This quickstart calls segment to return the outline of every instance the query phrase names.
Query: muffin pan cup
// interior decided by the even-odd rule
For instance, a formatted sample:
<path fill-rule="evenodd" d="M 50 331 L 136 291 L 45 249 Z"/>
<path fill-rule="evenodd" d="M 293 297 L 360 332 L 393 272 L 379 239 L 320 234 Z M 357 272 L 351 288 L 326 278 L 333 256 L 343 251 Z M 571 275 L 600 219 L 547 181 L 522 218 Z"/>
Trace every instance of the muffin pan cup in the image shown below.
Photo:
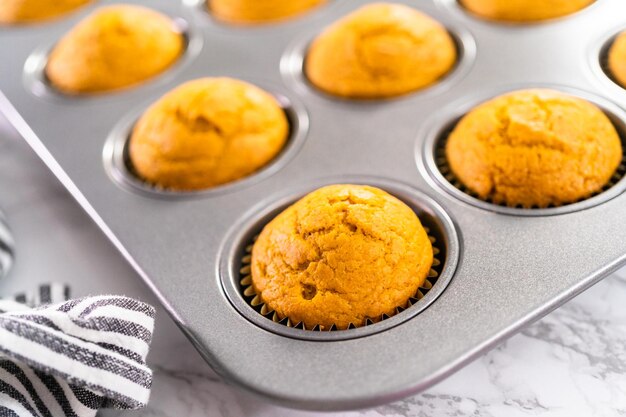
<path fill-rule="evenodd" d="M 189 64 L 202 49 L 203 39 L 201 34 L 192 28 L 188 20 L 178 14 L 166 14 L 172 21 L 174 30 L 182 36 L 184 41 L 183 49 L 179 57 L 169 66 L 162 71 L 149 77 L 143 82 L 109 91 L 70 94 L 57 89 L 49 80 L 46 73 L 46 68 L 49 56 L 61 37 L 43 43 L 33 50 L 24 63 L 23 81 L 26 87 L 31 93 L 49 101 L 58 103 L 69 102 L 79 99 L 84 100 L 91 98 L 102 100 L 108 98 L 116 99 L 118 94 L 122 94 L 146 84 L 157 81 L 161 78 L 172 78 L 179 68 Z"/>
<path fill-rule="evenodd" d="M 618 94 L 626 91 L 615 78 L 609 66 L 609 53 L 610 49 L 620 33 L 626 31 L 626 22 L 621 21 L 616 27 L 613 27 L 597 36 L 593 42 L 589 45 L 589 55 L 590 59 L 588 60 L 589 68 L 600 86 L 614 90 Z"/>
<path fill-rule="evenodd" d="M 570 92 L 584 92 L 603 100 L 622 123 L 626 91 L 613 84 L 603 72 L 591 71 L 589 63 L 600 59 L 596 50 L 615 33 L 606 29 L 624 27 L 625 1 L 597 0 L 594 5 L 571 16 L 533 25 L 505 25 L 479 20 L 442 0 L 402 1 L 440 20 L 451 32 L 463 27 L 456 37 L 475 46 L 475 54 L 463 54 L 456 70 L 442 84 L 391 100 L 359 102 L 325 96 L 286 77 L 280 66 L 293 50 L 292 39 L 305 39 L 366 2 L 338 0 L 291 21 L 257 27 L 231 27 L 207 17 L 206 10 L 174 0 L 134 1 L 186 20 L 191 34 L 200 40 L 196 52 L 186 54 L 183 62 L 142 85 L 119 92 L 87 97 L 55 96 L 54 101 L 31 90 L 25 64 L 32 53 L 57 40 L 81 18 L 103 2 L 96 3 L 54 23 L 0 28 L 0 84 L 0 107 L 33 148 L 134 267 L 213 368 L 228 381 L 258 395 L 287 406 L 323 410 L 353 409 L 389 402 L 425 389 L 626 263 L 626 196 L 620 182 L 609 190 L 586 201 L 527 216 L 518 211 L 503 213 L 493 205 L 473 204 L 444 188 L 427 167 L 429 131 L 440 132 L 468 109 L 462 103 L 471 104 L 520 87 L 548 87 Z M 447 285 L 425 309 L 405 320 L 398 319 L 409 310 L 374 325 L 328 334 L 368 333 L 356 337 L 319 340 L 304 339 L 261 326 L 235 306 L 236 299 L 249 308 L 239 293 L 229 294 L 230 274 L 242 257 L 234 249 L 268 213 L 309 190 L 328 183 L 372 183 L 402 198 L 405 192 L 433 212 L 457 247 L 446 254 L 455 263 Z M 300 104 L 309 121 L 308 129 L 289 158 L 279 159 L 268 173 L 249 177 L 245 186 L 225 186 L 223 192 L 206 192 L 170 197 L 122 184 L 110 176 L 107 140 L 125 119 L 128 129 L 144 107 L 181 83 L 204 76 L 228 76 L 248 80 Z M 368 329 L 395 320 L 399 322 L 369 335 Z M 286 330 L 303 331 L 279 325 L 254 312 L 258 318 Z"/>
<path fill-rule="evenodd" d="M 491 94 L 483 92 L 481 94 L 464 97 L 462 102 L 453 103 L 442 111 L 439 117 L 424 126 L 420 136 L 426 138 L 416 149 L 417 158 L 423 158 L 423 166 L 427 172 L 440 187 L 452 195 L 468 203 L 484 209 L 504 214 L 523 216 L 542 216 L 562 214 L 585 209 L 609 200 L 626 191 L 626 112 L 618 106 L 602 98 L 590 93 L 554 84 L 545 86 L 538 84 L 532 85 L 519 85 L 509 90 L 494 90 Z M 551 88 L 585 100 L 594 104 L 603 111 L 614 126 L 621 140 L 623 154 L 621 162 L 607 183 L 599 190 L 582 199 L 558 206 L 542 207 L 515 207 L 480 198 L 477 194 L 464 185 L 455 175 L 449 165 L 445 152 L 446 143 L 449 135 L 454 129 L 459 120 L 469 111 L 475 107 L 500 95 L 527 88 Z"/>
<path fill-rule="evenodd" d="M 142 115 L 153 103 L 147 102 L 127 114 L 111 131 L 104 146 L 103 158 L 105 169 L 113 181 L 130 191 L 141 193 L 149 196 L 171 200 L 191 198 L 200 198 L 238 190 L 270 176 L 287 163 L 292 157 L 298 153 L 306 137 L 309 123 L 308 115 L 302 104 L 296 100 L 288 97 L 281 89 L 250 79 L 243 80 L 262 88 L 273 95 L 285 114 L 289 123 L 289 135 L 283 149 L 267 164 L 259 169 L 253 174 L 232 182 L 203 190 L 192 191 L 170 190 L 149 183 L 138 177 L 134 170 L 129 154 L 129 144 L 134 126 Z"/>
<path fill-rule="evenodd" d="M 430 305 L 445 289 L 451 280 L 458 262 L 459 246 L 458 236 L 451 220 L 439 205 L 426 196 L 408 186 L 380 178 L 364 176 L 352 177 L 331 178 L 315 181 L 307 187 L 276 200 L 261 211 L 255 211 L 244 217 L 244 221 L 233 228 L 220 254 L 221 263 L 219 276 L 227 296 L 235 308 L 250 321 L 267 330 L 281 335 L 297 339 L 317 341 L 332 341 L 352 339 L 379 333 L 398 325 L 414 317 Z M 416 212 L 433 246 L 433 264 L 425 281 L 405 304 L 396 307 L 396 313 L 390 316 L 383 314 L 374 321 L 362 323 L 353 323 L 348 329 L 342 330 L 334 328 L 323 330 L 318 327 L 307 328 L 301 323 L 293 323 L 287 318 L 280 317 L 265 304 L 253 288 L 250 273 L 251 252 L 254 241 L 265 225 L 280 212 L 306 194 L 322 186 L 336 183 L 345 183 L 369 185 L 381 188 L 403 201 Z"/>

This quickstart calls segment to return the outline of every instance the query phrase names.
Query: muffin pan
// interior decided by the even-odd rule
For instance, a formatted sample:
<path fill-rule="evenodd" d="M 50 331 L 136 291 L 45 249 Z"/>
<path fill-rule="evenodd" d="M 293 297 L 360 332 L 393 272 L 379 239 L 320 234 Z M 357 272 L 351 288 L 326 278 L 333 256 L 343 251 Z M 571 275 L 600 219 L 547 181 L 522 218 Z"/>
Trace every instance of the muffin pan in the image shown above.
<path fill-rule="evenodd" d="M 624 138 L 626 91 L 616 86 L 601 69 L 601 48 L 625 23 L 626 3 L 614 0 L 598 0 L 590 7 L 569 17 L 528 25 L 501 24 L 476 19 L 451 0 L 402 1 L 440 20 L 455 36 L 460 54 L 456 69 L 438 85 L 395 99 L 364 101 L 339 100 L 315 90 L 301 73 L 306 45 L 323 27 L 365 3 L 337 0 L 288 22 L 248 27 L 231 26 L 215 21 L 197 1 L 156 0 L 139 2 L 186 21 L 190 44 L 178 65 L 137 87 L 109 94 L 71 97 L 56 93 L 42 76 L 47 49 L 73 25 L 105 0 L 55 22 L 0 28 L 0 89 L 0 108 L 138 272 L 209 363 L 228 381 L 273 401 L 292 407 L 327 410 L 367 407 L 405 397 L 431 386 L 529 323 L 576 295 L 626 262 L 626 194 L 623 179 L 599 195 L 572 205 L 542 210 L 505 208 L 477 201 L 451 186 L 438 170 L 434 154 L 440 135 L 473 105 L 502 92 L 529 87 L 547 87 L 573 93 L 598 103 L 611 117 Z M 366 327 L 332 332 L 317 332 L 278 325 L 250 308 L 237 285 L 243 249 L 275 211 L 321 184 L 346 182 L 365 183 L 381 187 L 410 204 L 446 246 L 441 275 L 424 298 L 400 314 Z M 210 191 L 195 193 L 173 193 L 144 185 L 134 178 L 125 158 L 125 142 L 135 120 L 148 105 L 182 82 L 205 76 L 228 76 L 253 82 L 277 96 L 285 106 L 293 127 L 290 144 L 271 166 L 248 178 Z"/>

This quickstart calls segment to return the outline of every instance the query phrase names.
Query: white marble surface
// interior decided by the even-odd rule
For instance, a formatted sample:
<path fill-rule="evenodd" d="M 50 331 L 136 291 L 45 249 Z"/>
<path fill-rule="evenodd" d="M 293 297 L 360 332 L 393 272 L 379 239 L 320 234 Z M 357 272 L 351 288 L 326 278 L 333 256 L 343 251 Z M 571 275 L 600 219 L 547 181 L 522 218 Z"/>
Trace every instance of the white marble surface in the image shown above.
<path fill-rule="evenodd" d="M 626 416 L 626 269 L 623 269 L 549 315 L 427 392 L 396 403 L 369 410 L 330 414 L 325 416 L 408 416 L 431 417 L 471 416 L 492 417 L 500 416 L 593 417 Z M 17 259 L 11 274 L 0 282 L 0 296 L 20 290 L 33 289 L 40 281 L 57 280 L 71 283 L 74 296 L 101 293 L 126 294 L 157 305 L 155 298 L 111 245 L 19 137 L 0 119 L 0 206 L 6 213 L 16 239 Z M 316 414 L 279 408 L 224 384 L 204 362 L 165 313 L 159 308 L 155 337 L 148 361 L 156 374 L 150 404 L 145 410 L 130 412 L 105 411 L 101 416 L 208 416 L 225 417 L 258 416 L 266 417 L 311 416 Z"/>

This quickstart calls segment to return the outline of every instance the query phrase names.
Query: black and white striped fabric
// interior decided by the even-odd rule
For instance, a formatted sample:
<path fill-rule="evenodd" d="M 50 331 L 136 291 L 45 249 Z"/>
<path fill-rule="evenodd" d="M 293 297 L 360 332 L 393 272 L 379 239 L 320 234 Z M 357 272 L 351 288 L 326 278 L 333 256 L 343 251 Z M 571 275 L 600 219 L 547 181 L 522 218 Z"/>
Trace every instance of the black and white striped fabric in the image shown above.
<path fill-rule="evenodd" d="M 29 307 L 35 307 L 68 301 L 70 297 L 70 287 L 67 285 L 59 283 L 52 283 L 48 284 L 39 285 L 37 291 L 33 292 L 26 291 L 15 294 L 12 299 L 17 302 L 25 305 Z M 1 299 L 0 302 L 4 302 Z"/>
<path fill-rule="evenodd" d="M 8 228 L 4 219 L 3 213 L 0 210 L 0 278 L 6 275 L 12 264 L 13 258 L 13 240 Z"/>
<path fill-rule="evenodd" d="M 152 306 L 124 296 L 101 296 L 84 298 L 33 308 L 23 303 L 67 298 L 67 287 L 44 286 L 35 294 L 19 294 L 16 300 L 0 300 L 0 416 L 29 416 L 46 417 L 69 416 L 95 416 L 99 408 L 136 409 L 145 406 L 149 397 L 153 374 L 145 362 L 152 336 L 155 312 Z"/>

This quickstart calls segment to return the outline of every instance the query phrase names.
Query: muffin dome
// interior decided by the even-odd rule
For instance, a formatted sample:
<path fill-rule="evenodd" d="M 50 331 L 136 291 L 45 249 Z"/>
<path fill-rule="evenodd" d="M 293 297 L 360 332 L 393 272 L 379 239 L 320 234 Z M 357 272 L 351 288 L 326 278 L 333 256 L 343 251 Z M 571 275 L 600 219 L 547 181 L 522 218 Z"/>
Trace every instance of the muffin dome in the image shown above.
<path fill-rule="evenodd" d="M 10 24 L 35 22 L 54 18 L 70 12 L 92 1 L 90 0 L 2 0 L 0 7 L 0 23 Z"/>
<path fill-rule="evenodd" d="M 148 182 L 161 187 L 178 190 L 192 190 L 208 188 L 233 181 L 253 173 L 271 161 L 282 149 L 287 139 L 289 131 L 288 121 L 281 107 L 274 97 L 257 87 L 239 80 L 227 78 L 204 78 L 188 82 L 171 91 L 150 107 L 141 117 L 134 128 L 129 145 L 130 160 L 137 174 Z"/>
<path fill-rule="evenodd" d="M 115 5 L 101 8 L 86 18 L 61 39 L 50 55 L 46 71 L 46 75 L 54 86 L 67 93 L 89 93 L 109 91 L 134 85 L 154 76 L 169 67 L 180 55 L 184 47 L 184 37 L 177 31 L 173 22 L 167 17 L 146 7 L 126 5 Z"/>
<path fill-rule="evenodd" d="M 617 169 L 622 158 L 622 146 L 617 132 L 610 120 L 598 107 L 584 100 L 555 91 L 538 89 L 518 91 L 501 96 L 480 105 L 465 115 L 458 123 L 450 135 L 446 147 L 446 154 L 451 170 L 462 183 L 481 198 L 509 206 L 538 207 L 557 206 L 581 200 L 602 189 Z"/>
<path fill-rule="evenodd" d="M 302 13 L 326 2 L 328 0 L 208 0 L 209 7 L 213 15 L 217 18 L 224 21 L 241 24 L 258 24 L 285 19 Z"/>
<path fill-rule="evenodd" d="M 610 71 L 615 80 L 623 87 L 626 88 L 626 31 L 619 34 L 611 46 L 609 50 L 608 62 Z"/>
<path fill-rule="evenodd" d="M 309 329 L 319 324 L 323 330 L 333 325 L 345 330 L 351 323 L 360 327 L 368 318 L 377 321 L 382 314 L 393 315 L 397 306 L 404 306 L 425 280 L 433 261 L 433 251 L 429 238 L 413 210 L 396 198 L 377 188 L 358 185 L 330 185 L 312 192 L 285 210 L 267 224 L 253 246 L 251 270 L 253 287 L 265 304 L 282 318 L 287 317 L 294 323 L 303 322 Z"/>
<path fill-rule="evenodd" d="M 305 64 L 305 72 L 310 82 L 323 91 L 338 96 L 354 98 L 381 98 L 401 95 L 430 85 L 450 71 L 456 60 L 456 47 L 445 27 L 433 19 L 407 6 L 389 3 L 378 3 L 365 6 L 336 22 L 315 39 L 309 49 Z"/>
<path fill-rule="evenodd" d="M 513 22 L 527 22 L 538 21 L 560 17 L 571 14 L 578 11 L 591 4 L 595 0 L 457 0 L 467 9 L 471 12 L 479 16 L 487 19 Z"/>

